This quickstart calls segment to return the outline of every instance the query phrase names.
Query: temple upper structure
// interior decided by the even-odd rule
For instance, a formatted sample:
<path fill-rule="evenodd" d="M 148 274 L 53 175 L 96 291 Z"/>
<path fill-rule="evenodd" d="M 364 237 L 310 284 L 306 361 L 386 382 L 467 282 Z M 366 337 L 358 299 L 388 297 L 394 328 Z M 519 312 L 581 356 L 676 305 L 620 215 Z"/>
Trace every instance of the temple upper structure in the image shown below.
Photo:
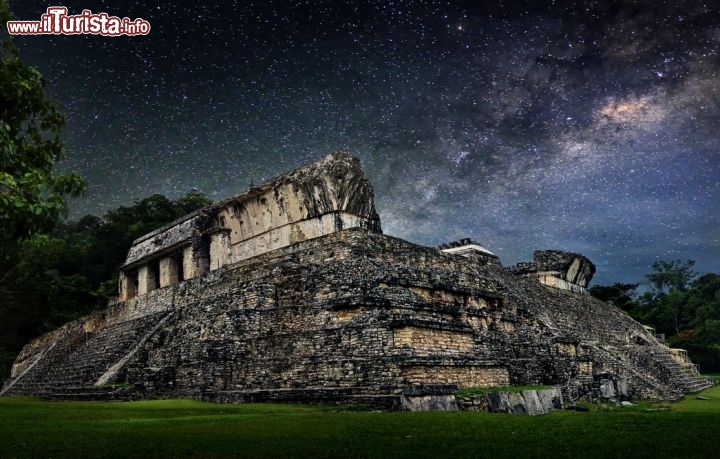
<path fill-rule="evenodd" d="M 375 208 L 373 188 L 362 170 L 358 159 L 343 151 L 336 151 L 318 162 L 273 179 L 225 201 L 203 208 L 134 241 L 120 273 L 119 286 L 119 300 L 123 301 L 159 288 L 164 287 L 266 252 L 349 228 L 362 228 L 381 233 L 380 220 Z"/>
<path fill-rule="evenodd" d="M 483 264 L 493 264 L 500 265 L 499 257 L 479 243 L 471 240 L 470 238 L 465 238 L 458 241 L 440 245 L 438 248 L 441 252 L 460 255 Z"/>
<path fill-rule="evenodd" d="M 596 270 L 595 265 L 588 259 L 582 255 L 577 253 L 554 250 L 543 250 L 533 252 L 533 262 L 523 262 L 511 268 L 514 273 L 531 277 L 537 277 L 542 284 L 563 290 L 567 290 L 579 293 L 584 293 Z"/>

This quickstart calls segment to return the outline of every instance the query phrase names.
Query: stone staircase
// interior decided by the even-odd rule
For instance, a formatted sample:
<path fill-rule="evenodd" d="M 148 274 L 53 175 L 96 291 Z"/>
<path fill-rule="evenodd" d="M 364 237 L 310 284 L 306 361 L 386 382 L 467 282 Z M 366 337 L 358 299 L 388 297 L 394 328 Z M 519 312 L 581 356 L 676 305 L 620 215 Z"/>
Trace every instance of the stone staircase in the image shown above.
<path fill-rule="evenodd" d="M 694 377 L 688 376 L 688 379 L 684 381 L 685 386 L 688 393 L 695 393 L 710 387 L 713 386 L 713 381 L 710 379 L 699 377 Z"/>
<path fill-rule="evenodd" d="M 645 358 L 650 357 L 657 368 L 662 368 L 660 374 L 664 375 L 663 382 L 671 381 L 674 387 L 683 394 L 698 392 L 713 385 L 712 380 L 704 378 L 697 373 L 686 369 L 674 359 L 665 346 L 659 347 L 652 347 L 643 350 L 646 354 Z"/>
<path fill-rule="evenodd" d="M 635 381 L 634 385 L 636 390 L 642 388 L 636 395 L 640 398 L 655 399 L 670 401 L 680 400 L 684 393 L 684 388 L 680 386 L 679 379 L 684 377 L 680 366 L 675 362 L 666 362 L 662 360 L 663 353 L 658 357 L 655 352 L 643 349 L 640 353 L 636 347 L 629 345 L 618 347 L 607 345 L 599 345 L 592 348 L 593 356 L 603 361 L 617 374 L 623 374 Z"/>
<path fill-rule="evenodd" d="M 678 364 L 669 352 L 655 352 L 656 359 L 667 366 L 671 370 L 679 385 L 685 393 L 695 393 L 712 386 L 713 384 L 712 380 L 704 378 L 695 371 L 684 369 L 682 365 Z"/>
<path fill-rule="evenodd" d="M 118 391 L 119 387 L 109 386 L 91 387 L 111 366 L 117 362 L 153 328 L 165 313 L 161 313 L 111 325 L 96 332 L 85 332 L 80 324 L 69 330 L 65 336 L 57 340 L 56 344 L 47 350 L 29 370 L 8 383 L 5 389 L 5 395 L 36 395 L 49 398 L 77 399 L 80 394 L 89 394 L 90 398 L 107 396 L 109 392 Z"/>

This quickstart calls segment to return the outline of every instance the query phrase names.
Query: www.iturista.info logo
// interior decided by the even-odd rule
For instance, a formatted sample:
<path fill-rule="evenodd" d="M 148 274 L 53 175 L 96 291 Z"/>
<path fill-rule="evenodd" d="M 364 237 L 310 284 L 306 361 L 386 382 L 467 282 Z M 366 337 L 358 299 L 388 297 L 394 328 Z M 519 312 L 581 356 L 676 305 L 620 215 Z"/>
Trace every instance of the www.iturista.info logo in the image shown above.
<path fill-rule="evenodd" d="M 67 16 L 67 7 L 57 6 L 47 7 L 47 12 L 41 16 L 40 21 L 8 21 L 6 26 L 10 35 L 25 35 L 62 34 L 66 35 L 83 34 L 91 34 L 107 36 L 136 35 L 147 35 L 150 31 L 150 23 L 140 18 L 132 20 L 126 17 L 122 18 L 110 16 L 106 13 L 93 13 L 85 8 L 80 15 Z"/>

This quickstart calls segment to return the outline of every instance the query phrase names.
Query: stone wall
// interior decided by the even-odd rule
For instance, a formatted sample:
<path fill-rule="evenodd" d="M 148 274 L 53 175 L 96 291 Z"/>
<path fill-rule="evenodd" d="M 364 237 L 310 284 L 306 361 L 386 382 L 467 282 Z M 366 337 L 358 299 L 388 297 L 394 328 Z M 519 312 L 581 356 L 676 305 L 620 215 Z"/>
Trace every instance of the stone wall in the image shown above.
<path fill-rule="evenodd" d="M 393 330 L 393 342 L 395 347 L 405 347 L 412 351 L 415 355 L 442 355 L 444 354 L 455 355 L 472 351 L 474 342 L 472 333 L 461 333 L 453 331 L 422 328 L 410 326 L 406 326 Z"/>
<path fill-rule="evenodd" d="M 460 240 L 440 245 L 438 248 L 441 252 L 452 254 L 461 255 L 474 261 L 481 264 L 491 264 L 500 265 L 499 258 L 494 254 L 480 244 L 471 240 L 470 238 L 465 238 Z"/>
<path fill-rule="evenodd" d="M 451 384 L 456 385 L 460 388 L 491 387 L 509 386 L 510 382 L 509 374 L 506 368 L 489 366 L 488 367 L 478 366 L 425 366 L 423 367 L 408 367 L 403 369 L 403 377 L 411 384 Z"/>
<path fill-rule="evenodd" d="M 495 384 L 479 370 L 460 367 L 480 367 L 478 360 L 487 349 L 474 346 L 477 323 L 515 320 L 513 307 L 502 308 L 498 294 L 482 287 L 476 266 L 461 257 L 449 256 L 396 239 L 358 230 L 348 230 L 268 253 L 111 306 L 107 310 L 72 324 L 72 330 L 83 329 L 80 337 L 49 335 L 28 345 L 25 353 L 45 359 L 49 343 L 64 342 L 63 350 L 71 355 L 94 355 L 82 343 L 93 337 L 107 339 L 102 348 L 123 347 L 124 337 L 113 335 L 117 323 L 136 328 L 132 336 L 144 336 L 153 329 L 144 317 L 167 317 L 161 328 L 153 332 L 135 353 L 126 348 L 116 360 L 98 358 L 95 370 L 84 375 L 83 385 L 92 386 L 124 359 L 111 383 L 130 384 L 142 393 L 244 398 L 247 391 L 316 388 L 354 388 L 365 394 L 420 383 L 408 381 L 404 376 L 410 366 L 420 380 L 442 379 L 462 384 Z M 45 380 L 44 374 L 31 372 L 14 383 L 13 393 L 35 393 L 37 386 L 61 390 L 62 384 Z M 478 329 L 500 341 L 510 337 L 481 325 Z M 70 373 L 82 372 L 79 368 L 65 368 Z M 62 369 L 63 363 L 47 362 Z"/>
<path fill-rule="evenodd" d="M 294 393 L 298 400 L 318 400 L 328 393 L 349 402 L 376 396 L 381 406 L 394 406 L 391 400 L 413 387 L 465 387 L 540 384 L 561 385 L 577 397 L 592 391 L 583 378 L 609 373 L 623 376 L 632 395 L 657 398 L 674 398 L 688 388 L 682 369 L 645 329 L 620 310 L 591 297 L 547 288 L 533 279 L 515 276 L 499 266 L 479 264 L 469 259 L 361 229 L 351 229 L 302 242 L 208 272 L 107 308 L 33 341 L 21 352 L 5 391 L 9 393 L 66 397 L 98 384 L 130 385 L 122 397 L 190 396 L 218 400 L 289 400 Z M 413 396 L 445 401 L 427 392 Z M 626 340 L 629 335 L 646 338 Z"/>
<path fill-rule="evenodd" d="M 182 244 L 188 243 L 202 231 L 206 225 L 207 216 L 205 210 L 200 210 L 187 215 L 176 221 L 162 227 L 135 240 L 128 253 L 125 264 L 129 265 L 153 254 L 157 254 Z"/>

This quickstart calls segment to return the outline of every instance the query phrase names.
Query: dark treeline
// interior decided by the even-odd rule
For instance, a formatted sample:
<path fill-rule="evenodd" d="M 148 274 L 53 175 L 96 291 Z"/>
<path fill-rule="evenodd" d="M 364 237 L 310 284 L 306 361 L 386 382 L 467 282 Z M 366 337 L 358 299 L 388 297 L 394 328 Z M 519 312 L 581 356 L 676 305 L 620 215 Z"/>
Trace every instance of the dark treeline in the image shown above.
<path fill-rule="evenodd" d="M 109 298 L 117 295 L 118 268 L 123 262 L 133 240 L 176 219 L 210 203 L 202 194 L 192 193 L 173 201 L 161 195 L 153 195 L 127 207 L 123 206 L 109 212 L 102 218 L 88 215 L 75 222 L 59 222 L 50 234 L 39 234 L 15 243 L 13 255 L 0 278 L 0 380 L 5 379 L 16 354 L 29 340 L 106 304 Z"/>
<path fill-rule="evenodd" d="M 687 350 L 694 363 L 700 364 L 702 371 L 720 371 L 720 275 L 713 273 L 699 274 L 693 271 L 694 260 L 669 262 L 657 262 L 653 264 L 651 273 L 646 276 L 650 287 L 648 291 L 638 294 L 638 284 L 626 284 L 618 283 L 607 286 L 594 286 L 589 290 L 592 295 L 602 300 L 612 302 L 640 322 L 655 328 L 657 333 L 665 334 L 669 346 L 682 348 Z"/>

